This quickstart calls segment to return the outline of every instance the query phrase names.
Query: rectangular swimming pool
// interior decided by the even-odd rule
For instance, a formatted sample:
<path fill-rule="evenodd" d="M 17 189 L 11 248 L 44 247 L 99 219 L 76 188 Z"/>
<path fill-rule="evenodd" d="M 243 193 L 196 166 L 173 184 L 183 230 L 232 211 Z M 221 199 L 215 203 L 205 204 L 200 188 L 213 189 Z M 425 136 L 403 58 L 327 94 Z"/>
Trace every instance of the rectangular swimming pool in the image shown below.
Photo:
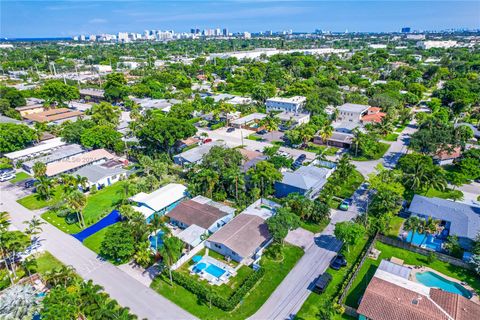
<path fill-rule="evenodd" d="M 421 234 L 417 232 L 416 232 L 412 235 L 412 231 L 409 231 L 407 236 L 406 239 L 407 242 L 412 242 L 412 244 L 419 246 L 424 245 L 426 248 L 437 251 L 442 251 L 442 245 L 443 241 L 432 235 L 428 234 Z M 412 237 L 413 235 L 413 241 L 412 241 Z"/>
<path fill-rule="evenodd" d="M 417 281 L 429 287 L 438 288 L 448 292 L 458 294 L 463 296 L 468 299 L 472 298 L 472 293 L 461 285 L 444 278 L 437 274 L 430 271 L 421 273 L 417 273 L 415 276 Z"/>
<path fill-rule="evenodd" d="M 208 273 L 214 276 L 215 277 L 219 278 L 227 271 L 213 264 L 209 264 L 207 268 L 204 270 Z"/>

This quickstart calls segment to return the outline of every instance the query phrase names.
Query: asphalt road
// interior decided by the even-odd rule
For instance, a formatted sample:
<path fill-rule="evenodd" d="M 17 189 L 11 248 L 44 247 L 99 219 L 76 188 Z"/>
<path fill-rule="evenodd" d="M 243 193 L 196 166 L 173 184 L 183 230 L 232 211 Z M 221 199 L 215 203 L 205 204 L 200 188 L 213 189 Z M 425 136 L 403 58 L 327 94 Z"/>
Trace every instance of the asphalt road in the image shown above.
<path fill-rule="evenodd" d="M 42 247 L 51 253 L 64 264 L 73 266 L 78 274 L 84 279 L 91 279 L 97 284 L 103 286 L 106 291 L 123 306 L 127 307 L 141 319 L 194 319 L 194 317 L 185 311 L 110 263 L 99 259 L 96 254 L 73 237 L 62 232 L 50 224 L 42 225 L 43 231 L 39 236 Z M 20 230 L 25 228 L 23 221 L 29 220 L 35 215 L 39 215 L 40 212 L 34 212 L 23 207 L 15 201 L 22 192 L 7 182 L 0 185 L 0 210 L 10 212 L 13 226 Z"/>

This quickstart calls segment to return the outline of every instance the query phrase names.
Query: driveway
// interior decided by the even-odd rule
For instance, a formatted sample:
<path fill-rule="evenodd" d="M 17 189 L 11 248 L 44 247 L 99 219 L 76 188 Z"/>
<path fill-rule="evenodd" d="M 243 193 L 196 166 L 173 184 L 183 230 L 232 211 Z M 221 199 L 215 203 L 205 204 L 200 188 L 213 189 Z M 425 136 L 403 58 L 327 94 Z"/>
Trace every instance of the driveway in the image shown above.
<path fill-rule="evenodd" d="M 84 279 L 91 279 L 97 284 L 103 286 L 106 292 L 123 306 L 127 307 L 140 318 L 157 319 L 194 319 L 194 317 L 123 271 L 119 268 L 99 258 L 95 253 L 84 246 L 77 240 L 71 236 L 64 233 L 46 222 L 42 227 L 43 231 L 39 236 L 42 246 L 51 253 L 64 264 L 73 266 L 78 274 Z M 13 226 L 22 231 L 25 227 L 22 221 L 29 220 L 35 215 L 39 215 L 40 212 L 33 212 L 16 203 L 17 195 L 9 186 L 2 183 L 0 187 L 0 210 L 10 212 Z"/>

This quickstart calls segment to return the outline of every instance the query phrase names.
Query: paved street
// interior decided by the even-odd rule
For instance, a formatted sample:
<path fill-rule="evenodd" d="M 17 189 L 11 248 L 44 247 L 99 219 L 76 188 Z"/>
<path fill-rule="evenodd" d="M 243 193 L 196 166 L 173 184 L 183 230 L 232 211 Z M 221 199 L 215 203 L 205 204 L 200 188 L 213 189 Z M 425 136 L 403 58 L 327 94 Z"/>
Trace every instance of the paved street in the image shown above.
<path fill-rule="evenodd" d="M 462 191 L 464 195 L 464 199 L 458 202 L 463 202 L 469 204 L 471 204 L 480 205 L 480 201 L 476 200 L 480 195 L 480 183 L 476 182 L 472 182 L 469 184 L 467 184 L 457 187 L 450 185 L 449 186 L 449 187 Z"/>
<path fill-rule="evenodd" d="M 64 233 L 47 223 L 43 227 L 43 231 L 39 236 L 43 247 L 66 265 L 72 265 L 80 276 L 85 279 L 90 279 L 104 287 L 107 292 L 123 306 L 129 307 L 134 314 L 138 315 L 140 319 L 144 318 L 153 319 L 193 319 L 194 317 L 120 269 L 98 258 L 96 254 L 85 247 L 76 239 Z M 8 182 L 0 185 L 0 210 L 9 212 L 12 217 L 12 225 L 21 230 L 24 229 L 23 221 L 31 219 L 36 213 L 25 208 L 16 202 L 18 190 L 12 188 Z"/>

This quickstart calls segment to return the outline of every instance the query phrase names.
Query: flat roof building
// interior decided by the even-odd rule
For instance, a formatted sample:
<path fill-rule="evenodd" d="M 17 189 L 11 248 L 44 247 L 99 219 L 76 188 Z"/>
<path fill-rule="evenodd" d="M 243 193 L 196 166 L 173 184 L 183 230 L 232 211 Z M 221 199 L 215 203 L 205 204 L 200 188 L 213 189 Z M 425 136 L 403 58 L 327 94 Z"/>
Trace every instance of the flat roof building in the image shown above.
<path fill-rule="evenodd" d="M 32 147 L 17 151 L 5 154 L 4 156 L 13 161 L 24 160 L 42 156 L 53 150 L 65 145 L 66 145 L 66 142 L 62 141 L 61 138 L 53 138 L 55 139 L 50 139 L 40 143 Z"/>
<path fill-rule="evenodd" d="M 46 176 L 51 177 L 64 173 L 72 172 L 84 166 L 97 163 L 108 160 L 114 159 L 116 157 L 104 149 L 97 149 L 92 151 L 76 155 L 72 157 L 62 159 L 58 161 L 51 163 L 47 164 Z"/>
<path fill-rule="evenodd" d="M 279 97 L 271 98 L 267 99 L 265 103 L 267 112 L 274 111 L 284 111 L 297 113 L 304 108 L 306 101 L 306 97 L 300 96 L 293 96 L 295 97 L 285 98 Z"/>
<path fill-rule="evenodd" d="M 80 145 L 76 144 L 67 144 L 69 145 L 64 145 L 52 150 L 45 155 L 25 162 L 21 165 L 24 169 L 24 170 L 32 174 L 33 172 L 33 166 L 38 162 L 42 163 L 47 164 L 66 158 L 82 153 L 86 152 Z"/>
<path fill-rule="evenodd" d="M 78 117 L 83 115 L 83 112 L 69 109 L 67 108 L 57 108 L 41 112 L 27 114 L 23 116 L 26 120 L 35 122 L 44 123 L 54 123 L 59 124 L 67 120 L 76 120 Z"/>
<path fill-rule="evenodd" d="M 360 122 L 362 117 L 366 114 L 370 106 L 366 105 L 356 104 L 350 103 L 346 103 L 342 105 L 337 107 L 337 109 L 339 112 L 337 121 L 350 122 Z"/>

